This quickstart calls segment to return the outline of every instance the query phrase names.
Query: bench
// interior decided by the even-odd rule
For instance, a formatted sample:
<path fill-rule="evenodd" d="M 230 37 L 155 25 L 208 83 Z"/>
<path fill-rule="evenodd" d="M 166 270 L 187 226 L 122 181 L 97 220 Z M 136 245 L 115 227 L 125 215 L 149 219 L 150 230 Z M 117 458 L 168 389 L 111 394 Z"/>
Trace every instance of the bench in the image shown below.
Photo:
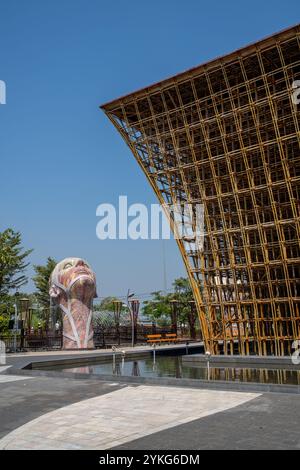
<path fill-rule="evenodd" d="M 160 334 L 155 334 L 153 335 L 147 335 L 147 343 L 153 344 L 154 343 L 160 343 L 162 340 L 162 335 Z"/>
<path fill-rule="evenodd" d="M 147 343 L 153 344 L 154 343 L 165 343 L 163 342 L 169 343 L 173 343 L 179 341 L 179 340 L 176 333 L 168 333 L 170 334 L 166 334 L 163 336 L 160 334 L 151 335 L 147 335 Z"/>
<path fill-rule="evenodd" d="M 166 337 L 162 338 L 161 342 L 169 342 L 167 343 L 175 342 L 179 341 L 177 337 L 177 334 L 175 333 L 171 333 L 169 334 L 165 334 L 165 336 Z"/>

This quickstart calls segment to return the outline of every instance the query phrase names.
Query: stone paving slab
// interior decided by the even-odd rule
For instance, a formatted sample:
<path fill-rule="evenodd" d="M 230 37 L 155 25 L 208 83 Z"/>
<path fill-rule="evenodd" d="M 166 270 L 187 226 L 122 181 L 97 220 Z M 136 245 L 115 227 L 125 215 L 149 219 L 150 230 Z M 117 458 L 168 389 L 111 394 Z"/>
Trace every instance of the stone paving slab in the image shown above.
<path fill-rule="evenodd" d="M 106 449 L 132 441 L 144 436 L 159 432 L 182 423 L 188 423 L 192 421 L 242 404 L 259 396 L 259 394 L 251 393 L 198 390 L 185 388 L 150 386 L 127 386 L 127 387 L 67 406 L 51 412 L 31 421 L 8 434 L 0 440 L 0 449 Z"/>
<path fill-rule="evenodd" d="M 22 380 L 22 381 L 30 379 L 34 379 L 34 377 L 23 376 L 11 375 L 0 375 L 0 384 L 5 383 Z"/>
<path fill-rule="evenodd" d="M 76 402 L 104 394 L 109 393 L 113 390 L 120 389 L 126 386 L 115 381 L 110 383 L 99 380 L 94 380 L 90 379 L 84 380 L 80 380 L 52 377 L 38 377 L 28 380 L 26 376 L 16 376 L 21 380 L 6 381 L 6 379 L 12 376 L 2 375 L 3 379 L 0 384 L 0 438 L 17 428 L 30 421 L 44 414 Z M 63 417 L 60 424 L 64 424 Z"/>
<path fill-rule="evenodd" d="M 179 450 L 263 450 L 300 450 L 300 432 L 299 428 L 300 418 L 300 397 L 296 395 L 272 394 L 264 394 L 253 400 L 219 413 L 204 417 L 134 440 L 125 444 L 116 444 L 114 450 Z"/>

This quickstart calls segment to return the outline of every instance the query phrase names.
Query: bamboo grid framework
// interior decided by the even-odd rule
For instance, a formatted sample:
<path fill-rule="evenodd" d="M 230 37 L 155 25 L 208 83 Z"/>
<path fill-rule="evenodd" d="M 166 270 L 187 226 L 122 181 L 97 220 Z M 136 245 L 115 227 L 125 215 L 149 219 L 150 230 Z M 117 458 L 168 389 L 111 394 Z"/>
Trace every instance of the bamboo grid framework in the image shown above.
<path fill-rule="evenodd" d="M 192 240 L 177 239 L 193 291 L 206 348 L 213 353 L 235 354 L 237 345 L 239 354 L 290 355 L 293 341 L 300 338 L 300 249 L 300 178 L 299 125 L 300 107 L 292 102 L 292 82 L 300 79 L 300 26 L 298 25 L 249 46 L 101 106 L 126 142 L 146 175 L 161 204 L 203 203 L 205 223 L 204 245 L 201 251 Z M 170 224 L 174 231 L 174 220 L 170 217 Z"/>

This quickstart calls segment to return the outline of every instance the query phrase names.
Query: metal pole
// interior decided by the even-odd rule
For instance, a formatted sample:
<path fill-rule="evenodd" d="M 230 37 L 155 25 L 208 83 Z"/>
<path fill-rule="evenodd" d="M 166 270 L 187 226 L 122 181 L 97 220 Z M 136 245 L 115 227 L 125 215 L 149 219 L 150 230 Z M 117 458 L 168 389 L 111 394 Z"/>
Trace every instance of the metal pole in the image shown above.
<path fill-rule="evenodd" d="M 14 352 L 18 351 L 17 350 L 17 338 L 18 320 L 18 305 L 17 307 L 18 292 L 16 292 L 15 297 L 15 306 L 14 304 L 15 310 L 14 328 Z"/>
<path fill-rule="evenodd" d="M 132 325 L 132 347 L 134 347 L 135 341 L 135 328 L 139 311 L 139 300 L 135 299 L 131 299 L 134 295 L 135 294 L 130 294 L 130 290 L 128 290 L 127 297 L 127 303 L 130 313 Z"/>
<path fill-rule="evenodd" d="M 127 296 L 127 304 L 130 314 L 132 330 L 132 347 L 134 347 L 134 330 L 133 317 L 132 306 L 129 299 L 134 296 L 134 293 L 130 294 L 130 289 L 128 289 Z"/>
<path fill-rule="evenodd" d="M 137 340 L 137 320 L 139 312 L 139 307 L 140 303 L 139 300 L 135 299 L 132 299 L 132 305 L 133 323 L 133 337 L 134 345 Z"/>
<path fill-rule="evenodd" d="M 156 344 L 153 344 L 153 371 L 155 370 L 156 362 Z"/>
<path fill-rule="evenodd" d="M 114 319 L 116 332 L 118 341 L 118 345 L 120 345 L 120 318 L 122 307 L 122 302 L 117 300 L 116 300 L 113 301 L 114 309 Z"/>
<path fill-rule="evenodd" d="M 207 379 L 210 380 L 210 359 L 211 355 L 210 351 L 206 351 L 205 355 L 206 353 L 207 365 Z"/>
<path fill-rule="evenodd" d="M 113 375 L 115 374 L 116 370 L 116 347 L 114 346 L 112 347 L 113 357 Z"/>
<path fill-rule="evenodd" d="M 130 313 L 131 323 L 131 340 L 132 338 L 131 344 L 133 348 L 134 346 L 134 319 L 133 310 L 132 301 L 129 301 L 128 299 L 128 304 Z"/>
<path fill-rule="evenodd" d="M 134 338 L 134 321 L 133 312 L 131 309 L 131 313 L 132 329 L 132 347 L 134 347 L 134 341 L 135 343 Z"/>

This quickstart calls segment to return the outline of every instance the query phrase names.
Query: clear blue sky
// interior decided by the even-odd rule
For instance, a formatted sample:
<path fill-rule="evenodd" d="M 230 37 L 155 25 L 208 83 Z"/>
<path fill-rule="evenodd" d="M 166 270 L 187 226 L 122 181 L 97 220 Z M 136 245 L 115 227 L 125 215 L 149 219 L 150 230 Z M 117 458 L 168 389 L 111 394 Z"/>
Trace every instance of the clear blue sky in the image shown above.
<path fill-rule="evenodd" d="M 92 265 L 97 275 L 99 296 L 124 294 L 129 286 L 138 294 L 163 288 L 162 241 L 99 241 L 95 234 L 97 205 L 103 202 L 116 202 L 119 194 L 127 194 L 130 203 L 139 202 L 150 204 L 156 200 L 141 171 L 124 143 L 98 106 L 103 103 L 247 44 L 299 22 L 299 2 L 295 0 L 249 1 L 153 0 L 149 1 L 93 0 L 0 0 L 0 79 L 7 83 L 7 104 L 0 107 L 0 138 L 1 176 L 0 199 L 0 230 L 11 227 L 22 232 L 25 247 L 34 249 L 29 261 L 36 264 L 44 263 L 49 254 L 59 260 L 68 256 L 85 257 Z M 184 269 L 174 241 L 166 242 L 168 288 L 174 278 L 184 274 Z"/>

